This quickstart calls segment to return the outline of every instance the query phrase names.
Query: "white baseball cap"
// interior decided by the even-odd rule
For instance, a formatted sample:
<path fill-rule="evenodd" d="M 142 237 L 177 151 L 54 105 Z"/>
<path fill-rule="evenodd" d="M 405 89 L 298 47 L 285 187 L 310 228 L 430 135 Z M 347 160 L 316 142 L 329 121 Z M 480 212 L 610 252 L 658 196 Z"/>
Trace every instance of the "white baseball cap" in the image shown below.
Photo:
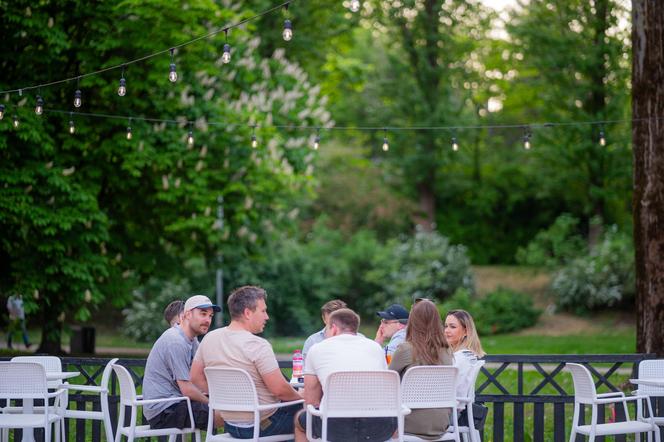
<path fill-rule="evenodd" d="M 203 309 L 208 308 L 212 308 L 216 312 L 220 312 L 221 308 L 217 305 L 213 304 L 209 298 L 203 295 L 194 295 L 188 299 L 185 303 L 184 308 L 184 313 L 195 308 L 199 308 Z"/>

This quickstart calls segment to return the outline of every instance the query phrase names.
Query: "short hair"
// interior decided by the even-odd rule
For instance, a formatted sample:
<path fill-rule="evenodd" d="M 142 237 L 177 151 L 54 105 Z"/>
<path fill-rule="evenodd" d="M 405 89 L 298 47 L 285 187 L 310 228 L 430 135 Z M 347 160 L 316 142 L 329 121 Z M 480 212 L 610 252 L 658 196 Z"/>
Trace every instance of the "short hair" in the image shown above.
<path fill-rule="evenodd" d="M 337 299 L 326 302 L 321 308 L 321 313 L 323 316 L 328 315 L 337 310 L 348 307 L 347 306 L 347 305 L 344 301 Z"/>
<path fill-rule="evenodd" d="M 165 307 L 164 314 L 164 318 L 169 325 L 170 326 L 175 318 L 183 313 L 184 309 L 184 302 L 181 300 L 174 300 Z"/>
<path fill-rule="evenodd" d="M 227 301 L 229 312 L 232 319 L 236 319 L 242 317 L 245 309 L 255 310 L 257 305 L 257 301 L 261 299 L 266 301 L 267 295 L 264 289 L 256 286 L 242 286 L 232 291 Z"/>
<path fill-rule="evenodd" d="M 335 324 L 341 331 L 348 332 L 357 333 L 359 328 L 360 323 L 360 319 L 359 315 L 352 310 L 348 308 L 342 308 L 331 313 L 328 319 L 328 324 L 330 325 Z"/>

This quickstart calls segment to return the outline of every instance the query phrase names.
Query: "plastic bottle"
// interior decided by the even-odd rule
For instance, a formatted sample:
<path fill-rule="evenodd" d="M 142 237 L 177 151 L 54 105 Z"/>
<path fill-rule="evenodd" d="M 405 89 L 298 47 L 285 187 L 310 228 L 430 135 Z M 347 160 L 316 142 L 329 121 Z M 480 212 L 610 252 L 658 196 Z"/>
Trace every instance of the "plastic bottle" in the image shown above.
<path fill-rule="evenodd" d="M 303 382 L 303 358 L 301 350 L 297 349 L 293 352 L 292 371 L 292 378 L 298 382 Z"/>

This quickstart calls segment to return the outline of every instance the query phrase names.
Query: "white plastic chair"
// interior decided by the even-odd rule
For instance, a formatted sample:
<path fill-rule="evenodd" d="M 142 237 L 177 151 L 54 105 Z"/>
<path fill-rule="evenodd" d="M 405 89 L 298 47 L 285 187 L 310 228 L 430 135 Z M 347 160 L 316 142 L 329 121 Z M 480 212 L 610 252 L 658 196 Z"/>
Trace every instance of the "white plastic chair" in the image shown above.
<path fill-rule="evenodd" d="M 474 425 L 474 419 L 472 405 L 475 401 L 475 386 L 477 378 L 482 368 L 485 364 L 485 360 L 479 360 L 472 366 L 469 377 L 469 387 L 465 397 L 457 397 L 458 402 L 465 405 L 468 422 L 468 426 L 460 426 L 459 431 L 463 436 L 465 441 L 468 437 L 470 437 L 471 442 L 481 442 L 481 435 Z"/>
<path fill-rule="evenodd" d="M 630 419 L 627 406 L 627 401 L 640 401 L 645 399 L 652 417 L 652 409 L 646 396 L 639 395 L 631 396 L 626 396 L 621 392 L 613 392 L 601 394 L 597 394 L 592 377 L 587 368 L 580 364 L 567 363 L 566 368 L 572 375 L 574 384 L 575 394 L 574 413 L 570 438 L 570 442 L 575 442 L 577 433 L 588 436 L 590 441 L 594 441 L 596 436 L 600 436 L 624 434 L 635 434 L 647 432 L 656 432 L 656 441 L 660 441 L 657 426 L 651 417 L 646 422 Z M 622 403 L 624 408 L 626 421 L 598 424 L 598 404 Z M 579 418 L 581 410 L 581 405 L 591 405 L 591 424 L 579 425 Z"/>
<path fill-rule="evenodd" d="M 62 364 L 60 358 L 53 356 L 16 356 L 11 359 L 12 362 L 32 362 L 41 364 L 45 369 L 46 372 L 62 372 Z M 60 388 L 63 383 L 62 380 L 56 380 L 48 381 L 48 388 L 55 389 Z"/>
<path fill-rule="evenodd" d="M 404 416 L 410 413 L 410 409 L 401 405 L 401 389 L 399 376 L 396 371 L 345 371 L 332 373 L 327 379 L 319 409 L 317 409 L 310 404 L 306 407 L 306 433 L 308 441 L 327 441 L 328 419 L 332 418 L 391 417 L 396 417 L 398 424 L 398 441 L 404 441 Z M 313 438 L 312 426 L 313 415 L 321 418 L 322 424 L 321 439 Z"/>
<path fill-rule="evenodd" d="M 61 428 L 60 423 L 63 418 L 63 400 L 66 393 L 63 388 L 49 394 L 46 376 L 46 370 L 42 364 L 31 362 L 0 362 L 0 399 L 9 401 L 19 399 L 23 400 L 22 413 L 6 413 L 0 414 L 0 431 L 3 440 L 7 440 L 9 429 L 21 429 L 25 431 L 32 431 L 36 428 L 44 428 L 45 434 L 45 441 L 50 442 L 52 433 L 55 433 L 56 442 L 60 440 Z M 34 410 L 32 405 L 36 398 L 48 403 L 49 399 L 54 399 L 54 406 L 43 407 L 39 410 Z M 50 431 L 53 425 L 54 431 Z"/>
<path fill-rule="evenodd" d="M 195 426 L 189 397 L 181 397 L 145 400 L 138 398 L 133 380 L 126 368 L 120 365 L 113 364 L 112 367 L 117 376 L 120 388 L 120 410 L 117 429 L 115 435 L 115 442 L 120 442 L 123 435 L 131 442 L 136 438 L 163 436 L 169 436 L 169 442 L 174 442 L 176 436 L 194 433 L 197 442 L 200 442 L 200 431 Z M 173 403 L 179 401 L 186 401 L 188 407 L 191 427 L 180 429 L 176 428 L 156 429 L 151 429 L 149 425 L 145 425 L 137 426 L 138 408 L 146 404 L 169 402 Z M 131 407 L 130 426 L 124 426 L 125 418 L 125 406 Z"/>
<path fill-rule="evenodd" d="M 639 363 L 638 372 L 638 379 L 664 379 L 664 359 L 656 359 L 654 360 L 644 360 Z M 643 385 L 639 385 L 637 390 L 634 393 L 638 395 L 645 395 L 651 397 L 664 397 L 664 387 L 649 386 Z M 637 405 L 637 419 L 644 421 L 648 421 L 644 416 L 642 402 L 638 400 Z M 653 416 L 654 423 L 660 426 L 664 426 L 664 416 Z M 648 434 L 648 441 L 652 441 L 650 433 Z"/>
<path fill-rule="evenodd" d="M 452 421 L 448 431 L 434 441 L 444 441 L 453 440 L 460 442 L 460 435 L 457 414 L 456 386 L 458 368 L 451 366 L 416 366 L 408 369 L 404 375 L 401 386 L 402 390 L 402 405 L 410 409 L 427 409 L 448 408 L 452 410 L 450 417 Z M 403 439 L 408 442 L 418 442 L 426 440 L 413 435 L 405 434 Z"/>
<path fill-rule="evenodd" d="M 293 440 L 294 434 L 288 434 L 259 437 L 260 429 L 260 411 L 295 405 L 304 402 L 300 400 L 270 404 L 259 404 L 255 386 L 249 374 L 244 369 L 213 367 L 208 367 L 204 369 L 207 380 L 209 395 L 209 413 L 206 442 L 237 440 L 228 433 L 213 435 L 212 431 L 214 426 L 214 410 L 231 411 L 241 411 L 254 413 L 254 430 L 253 439 L 242 439 L 255 441 L 270 442 Z"/>
<path fill-rule="evenodd" d="M 100 420 L 103 424 L 107 442 L 114 442 L 113 430 L 110 417 L 108 397 L 109 393 L 109 383 L 112 371 L 112 367 L 118 360 L 118 358 L 114 358 L 107 363 L 102 374 L 101 382 L 99 386 L 93 385 L 86 385 L 66 384 L 62 386 L 69 391 L 74 391 L 87 392 L 99 394 L 100 398 L 100 410 L 79 410 L 65 409 L 64 416 L 71 419 L 81 419 Z"/>

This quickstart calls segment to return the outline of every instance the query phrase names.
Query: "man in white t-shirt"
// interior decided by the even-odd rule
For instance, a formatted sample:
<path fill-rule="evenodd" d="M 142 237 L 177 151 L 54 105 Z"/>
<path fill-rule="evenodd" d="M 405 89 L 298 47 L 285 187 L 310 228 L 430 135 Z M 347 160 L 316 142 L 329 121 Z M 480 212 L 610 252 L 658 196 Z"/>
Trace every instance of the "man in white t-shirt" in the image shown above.
<path fill-rule="evenodd" d="M 244 286 L 233 291 L 227 301 L 231 322 L 229 326 L 215 330 L 207 334 L 200 344 L 191 367 L 191 378 L 193 383 L 205 392 L 209 392 L 204 367 L 221 367 L 240 368 L 248 372 L 254 383 L 260 405 L 300 400 L 301 396 L 285 379 L 280 369 L 271 345 L 268 341 L 255 335 L 262 332 L 268 319 L 266 300 L 267 293 L 261 288 L 253 286 Z M 294 415 L 303 408 L 301 402 L 294 405 L 261 411 L 260 437 L 293 433 Z M 253 437 L 253 413 L 222 411 L 221 414 L 225 422 L 225 432 L 238 439 L 248 439 Z"/>
<path fill-rule="evenodd" d="M 360 318 L 356 313 L 349 309 L 345 308 L 337 310 L 330 314 L 326 328 L 326 339 L 312 347 L 305 362 L 304 377 L 305 404 L 311 404 L 318 407 L 325 392 L 326 380 L 330 374 L 339 371 L 373 371 L 388 370 L 383 350 L 378 343 L 357 334 Z M 328 427 L 328 440 L 333 441 L 352 441 L 356 440 L 381 442 L 390 438 L 397 426 L 396 418 L 331 418 Z M 295 427 L 295 441 L 306 442 L 306 414 L 303 410 L 296 418 Z M 321 419 L 314 416 L 312 429 L 314 437 L 321 437 Z"/>

